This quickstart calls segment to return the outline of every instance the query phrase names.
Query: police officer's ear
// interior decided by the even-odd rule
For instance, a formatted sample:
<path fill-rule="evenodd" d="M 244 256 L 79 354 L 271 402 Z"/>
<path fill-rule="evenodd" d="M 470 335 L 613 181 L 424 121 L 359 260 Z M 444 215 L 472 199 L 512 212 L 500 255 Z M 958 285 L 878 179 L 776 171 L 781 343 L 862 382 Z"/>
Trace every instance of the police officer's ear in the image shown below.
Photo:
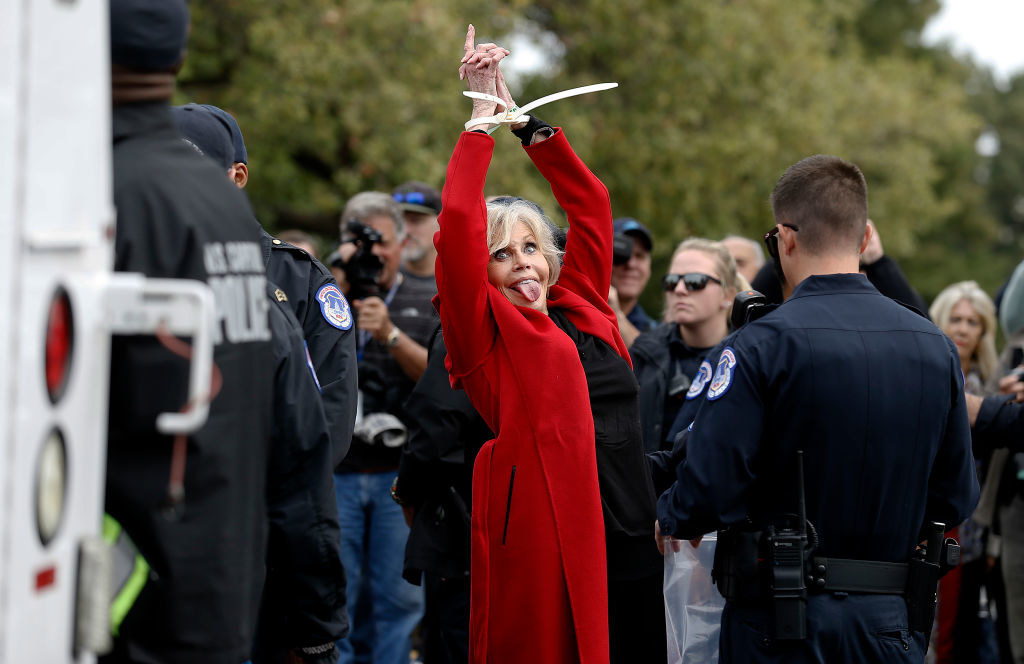
<path fill-rule="evenodd" d="M 246 187 L 248 176 L 246 163 L 240 162 L 235 162 L 229 170 L 229 177 L 240 190 Z"/>
<path fill-rule="evenodd" d="M 788 226 L 781 224 L 778 236 L 778 241 L 779 253 L 787 255 L 791 254 L 796 245 L 797 232 Z"/>
<path fill-rule="evenodd" d="M 864 252 L 868 247 L 875 232 L 873 223 L 868 219 L 865 229 L 859 251 L 859 254 L 863 256 Z"/>

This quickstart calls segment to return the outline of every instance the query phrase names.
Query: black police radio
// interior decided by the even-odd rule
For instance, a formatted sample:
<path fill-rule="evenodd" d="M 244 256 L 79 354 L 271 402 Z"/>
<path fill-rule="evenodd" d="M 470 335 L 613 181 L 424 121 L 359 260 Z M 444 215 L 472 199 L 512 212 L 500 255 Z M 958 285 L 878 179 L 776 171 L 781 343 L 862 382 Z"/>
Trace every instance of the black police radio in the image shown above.
<path fill-rule="evenodd" d="M 735 296 L 730 318 L 730 322 L 734 330 L 763 316 L 776 307 L 768 304 L 767 299 L 762 293 L 752 289 L 738 292 Z"/>
<path fill-rule="evenodd" d="M 799 504 L 799 510 L 795 520 L 784 518 L 779 522 L 766 528 L 762 542 L 769 571 L 776 640 L 802 640 L 806 638 L 806 609 L 808 593 L 805 574 L 809 546 L 804 489 L 803 451 L 796 451 Z"/>

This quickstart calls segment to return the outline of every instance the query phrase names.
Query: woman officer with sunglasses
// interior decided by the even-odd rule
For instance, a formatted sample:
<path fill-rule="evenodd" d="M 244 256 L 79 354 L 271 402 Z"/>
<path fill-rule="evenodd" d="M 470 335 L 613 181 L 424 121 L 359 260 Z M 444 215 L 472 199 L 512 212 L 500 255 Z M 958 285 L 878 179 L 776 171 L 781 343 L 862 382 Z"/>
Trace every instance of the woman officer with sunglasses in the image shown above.
<path fill-rule="evenodd" d="M 711 365 L 704 362 L 704 356 L 728 334 L 730 310 L 735 294 L 747 284 L 741 284 L 734 259 L 723 244 L 699 238 L 691 238 L 680 244 L 673 254 L 669 272 L 662 281 L 666 294 L 664 323 L 637 338 L 630 352 L 639 385 L 639 408 L 645 449 L 648 453 L 671 448 L 673 443 L 666 437 L 679 411 L 688 398 L 699 396 L 704 385 L 711 376 Z"/>

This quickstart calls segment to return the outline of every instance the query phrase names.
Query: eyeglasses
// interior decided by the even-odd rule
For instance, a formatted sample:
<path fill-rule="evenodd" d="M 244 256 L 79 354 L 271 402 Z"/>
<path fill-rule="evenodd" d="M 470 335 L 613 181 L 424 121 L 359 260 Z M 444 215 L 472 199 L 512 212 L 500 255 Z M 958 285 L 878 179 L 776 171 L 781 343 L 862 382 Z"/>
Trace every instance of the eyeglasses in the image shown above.
<path fill-rule="evenodd" d="M 425 195 L 422 192 L 412 191 L 411 192 L 401 193 L 393 193 L 393 199 L 399 203 L 406 203 L 416 205 L 424 205 L 426 201 Z"/>
<path fill-rule="evenodd" d="M 722 285 L 722 281 L 708 274 L 694 272 L 682 274 L 670 273 L 665 275 L 662 280 L 662 286 L 666 292 L 673 292 L 681 281 L 688 292 L 700 291 L 706 287 L 709 281 Z"/>
<path fill-rule="evenodd" d="M 795 231 L 799 231 L 799 228 L 795 225 L 787 223 L 783 223 L 777 225 L 764 235 L 763 240 L 769 255 L 777 265 L 779 260 L 778 241 L 778 235 L 780 231 L 780 225 Z"/>

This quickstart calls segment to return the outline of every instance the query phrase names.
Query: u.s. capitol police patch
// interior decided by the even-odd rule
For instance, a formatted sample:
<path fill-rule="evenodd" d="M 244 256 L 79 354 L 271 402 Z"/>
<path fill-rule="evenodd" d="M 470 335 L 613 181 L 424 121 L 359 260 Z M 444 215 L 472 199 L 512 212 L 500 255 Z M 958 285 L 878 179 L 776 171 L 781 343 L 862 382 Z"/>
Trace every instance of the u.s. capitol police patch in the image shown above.
<path fill-rule="evenodd" d="M 707 400 L 713 401 L 723 396 L 730 388 L 734 378 L 735 368 L 737 364 L 737 360 L 734 351 L 731 347 L 726 347 L 721 354 L 715 372 L 708 389 Z"/>
<path fill-rule="evenodd" d="M 352 326 L 353 320 L 350 307 L 345 297 L 335 284 L 325 284 L 316 292 L 316 299 L 319 303 L 323 317 L 331 325 L 342 330 L 349 330 Z"/>
<path fill-rule="evenodd" d="M 712 369 L 710 363 L 705 359 L 701 364 L 686 394 L 686 399 L 691 400 L 700 396 L 706 386 L 712 377 Z"/>

